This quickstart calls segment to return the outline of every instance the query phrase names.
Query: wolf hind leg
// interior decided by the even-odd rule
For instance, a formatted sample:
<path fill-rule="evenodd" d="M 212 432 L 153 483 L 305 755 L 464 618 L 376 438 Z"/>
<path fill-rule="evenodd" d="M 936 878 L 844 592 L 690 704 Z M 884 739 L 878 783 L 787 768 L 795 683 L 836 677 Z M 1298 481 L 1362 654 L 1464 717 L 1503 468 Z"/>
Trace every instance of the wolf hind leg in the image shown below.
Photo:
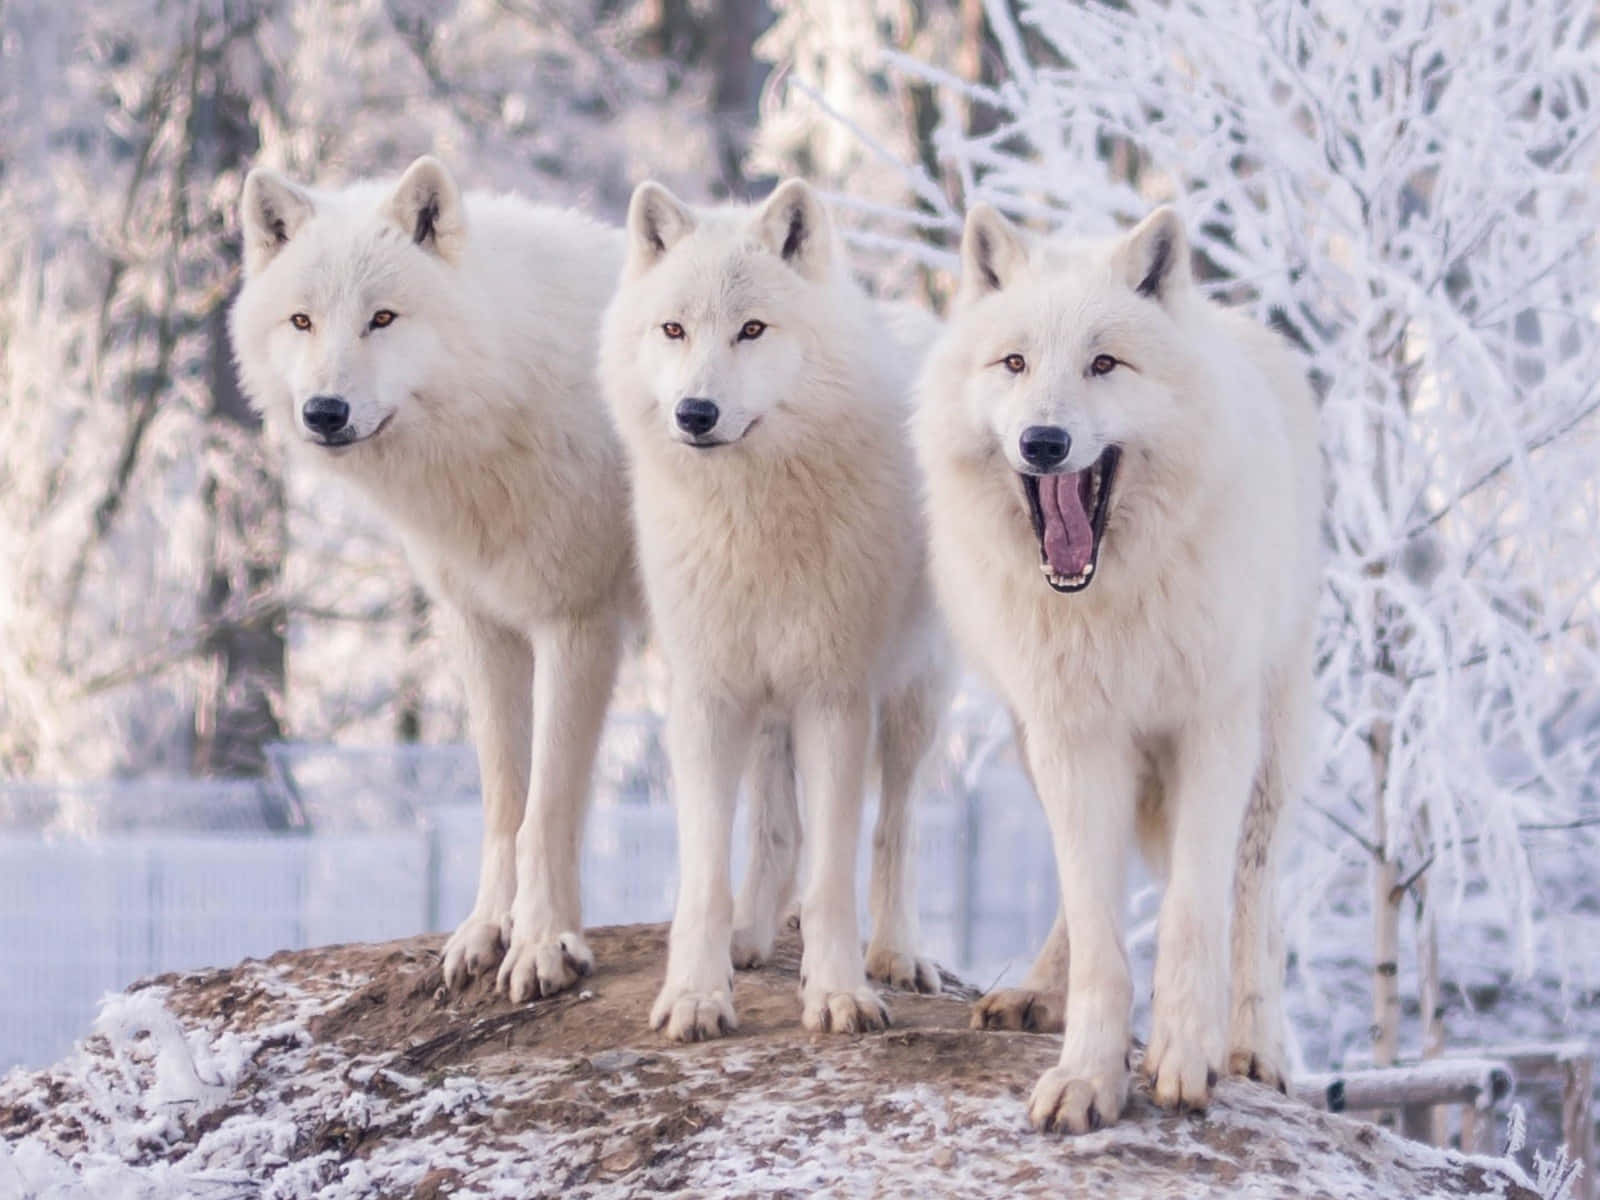
<path fill-rule="evenodd" d="M 1070 962 L 1070 945 L 1064 912 L 1058 903 L 1057 913 L 1044 945 L 1019 987 L 993 989 L 974 1003 L 969 1024 L 975 1029 L 1062 1032 L 1064 1025 Z M 1014 711 L 1011 715 L 1018 758 L 1038 801 L 1042 803 L 1030 759 L 1026 729 Z"/>
<path fill-rule="evenodd" d="M 879 809 L 874 831 L 869 905 L 873 929 L 866 956 L 867 976 L 895 987 L 931 994 L 941 990 L 938 966 L 918 953 L 920 947 L 915 880 L 916 845 L 913 802 L 940 724 L 948 691 L 943 672 L 935 667 L 881 702 L 878 711 L 878 745 L 881 773 Z"/>
<path fill-rule="evenodd" d="M 788 722 L 768 717 L 756 737 L 745 778 L 749 800 L 749 858 L 734 909 L 731 961 L 737 970 L 759 966 L 771 957 L 776 936 L 794 900 L 801 838 L 792 732 Z"/>
<path fill-rule="evenodd" d="M 1263 751 L 1240 832 L 1234 884 L 1231 941 L 1231 990 L 1228 1073 L 1252 1078 L 1284 1091 L 1287 1085 L 1287 1064 L 1282 1003 L 1285 941 L 1276 896 L 1284 814 L 1292 801 L 1300 776 L 1305 720 L 1304 687 L 1281 686 L 1270 691 L 1264 714 Z"/>

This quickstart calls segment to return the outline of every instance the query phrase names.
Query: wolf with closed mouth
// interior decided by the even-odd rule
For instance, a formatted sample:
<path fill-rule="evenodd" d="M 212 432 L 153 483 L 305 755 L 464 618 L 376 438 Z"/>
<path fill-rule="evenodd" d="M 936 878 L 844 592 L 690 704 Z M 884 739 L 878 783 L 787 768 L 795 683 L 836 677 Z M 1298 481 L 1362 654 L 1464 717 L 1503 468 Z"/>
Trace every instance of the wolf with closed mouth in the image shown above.
<path fill-rule="evenodd" d="M 414 567 L 438 606 L 462 668 L 484 795 L 485 822 L 477 902 L 444 948 L 444 977 L 453 987 L 499 964 L 498 985 L 517 1001 L 569 987 L 593 966 L 579 910 L 579 852 L 592 766 L 626 628 L 642 616 L 629 527 L 625 465 L 597 392 L 593 368 L 596 330 L 623 253 L 621 234 L 574 213 L 531 205 L 513 196 L 461 192 L 443 164 L 425 156 L 394 181 L 314 191 L 262 167 L 250 172 L 243 191 L 244 283 L 230 316 L 232 339 L 243 387 L 296 466 L 337 476 L 358 489 L 395 524 Z"/>
<path fill-rule="evenodd" d="M 601 335 L 600 378 L 633 469 L 636 545 L 652 622 L 671 677 L 666 731 L 679 816 L 680 883 L 665 980 L 651 1022 L 677 1041 L 714 1037 L 734 1028 L 729 949 L 741 958 L 774 927 L 772 895 L 731 895 L 728 848 L 739 765 L 760 722 L 775 719 L 792 732 L 810 869 L 801 894 L 803 1023 L 809 1028 L 851 1031 L 883 1027 L 888 1015 L 866 974 L 932 991 L 939 977 L 915 952 L 914 905 L 905 876 L 910 797 L 944 705 L 946 658 L 924 570 L 916 475 L 905 420 L 917 353 L 932 331 L 876 306 L 855 286 L 826 210 L 810 188 L 798 180 L 784 184 L 759 208 L 692 209 L 653 182 L 636 189 L 629 211 L 627 261 Z M 880 818 L 874 842 L 873 937 L 863 961 L 854 900 L 855 851 L 874 727 L 881 772 Z"/>
<path fill-rule="evenodd" d="M 1310 690 L 1321 498 L 1314 404 L 1300 363 L 1276 334 L 1203 298 L 1191 279 L 1186 234 L 1172 209 L 1158 210 L 1125 236 L 1100 243 L 1051 240 L 1026 235 L 987 205 L 969 213 L 961 246 L 962 279 L 946 330 L 926 361 L 913 425 L 927 484 L 933 580 L 956 639 L 1011 707 L 1021 751 L 1052 828 L 1061 895 L 1057 925 L 1023 986 L 979 1001 L 976 1025 L 1065 1025 L 1060 1062 L 1037 1083 L 1028 1108 L 1035 1126 L 1081 1132 L 1118 1118 L 1127 1097 L 1132 988 L 1122 934 L 1125 864 L 1135 842 L 1167 885 L 1158 922 L 1152 1028 L 1142 1065 L 1162 1106 L 1203 1107 L 1218 1072 L 1227 1069 L 1282 1085 L 1281 938 L 1272 899 L 1281 817 L 1298 784 Z"/>

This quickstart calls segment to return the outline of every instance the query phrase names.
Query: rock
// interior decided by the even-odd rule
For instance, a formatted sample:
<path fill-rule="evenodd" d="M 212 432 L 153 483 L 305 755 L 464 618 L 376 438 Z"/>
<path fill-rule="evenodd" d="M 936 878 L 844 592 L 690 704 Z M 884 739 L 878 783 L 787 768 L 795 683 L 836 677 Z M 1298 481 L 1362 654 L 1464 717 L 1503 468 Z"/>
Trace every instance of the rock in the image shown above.
<path fill-rule="evenodd" d="M 1281 1197 L 1538 1199 L 1517 1167 L 1433 1150 L 1345 1117 L 1315 1111 L 1249 1081 L 1224 1080 L 1207 1115 L 1165 1115 L 1139 1086 L 1121 1123 L 1082 1138 L 1036 1134 L 1025 1121 L 1025 1097 L 1060 1045 L 1056 1035 L 969 1030 L 970 990 L 951 996 L 888 993 L 894 1028 L 862 1037 L 806 1034 L 799 1025 L 797 936 L 786 932 L 772 964 L 737 977 L 740 1032 L 724 1041 L 676 1047 L 648 1030 L 645 1019 L 664 966 L 664 927 L 636 926 L 591 931 L 598 966 L 585 991 L 512 1007 L 482 978 L 458 996 L 439 992 L 438 937 L 286 953 L 223 970 L 164 976 L 132 989 L 165 1005 L 188 1035 L 161 1042 L 93 1038 L 57 1067 L 0 1080 L 0 1185 L 64 1196 L 234 1194 L 242 1177 L 276 1200 L 488 1194 L 495 1187 L 527 1197 L 631 1196 L 684 1190 L 701 1195 L 915 1194 L 949 1196 Z M 202 1116 L 169 1081 L 193 1077 L 213 1100 Z"/>

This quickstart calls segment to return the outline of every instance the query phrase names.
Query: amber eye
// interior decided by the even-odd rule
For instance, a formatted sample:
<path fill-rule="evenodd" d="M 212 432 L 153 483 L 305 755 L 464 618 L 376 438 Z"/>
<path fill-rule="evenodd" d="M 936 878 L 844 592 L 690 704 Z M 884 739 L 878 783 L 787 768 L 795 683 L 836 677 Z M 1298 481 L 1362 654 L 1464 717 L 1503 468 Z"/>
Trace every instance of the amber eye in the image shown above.
<path fill-rule="evenodd" d="M 1100 354 L 1093 359 L 1090 365 L 1090 373 L 1095 376 L 1102 376 L 1111 372 L 1118 364 L 1118 360 L 1107 354 Z"/>
<path fill-rule="evenodd" d="M 1026 360 L 1021 354 L 1013 353 L 1006 356 L 1001 360 L 1006 369 L 1014 375 L 1021 374 L 1026 368 Z"/>
<path fill-rule="evenodd" d="M 661 326 L 663 332 L 668 339 L 675 340 L 682 340 L 685 336 L 685 331 L 681 324 L 674 322 L 667 322 Z"/>
<path fill-rule="evenodd" d="M 369 328 L 383 328 L 391 324 L 396 319 L 396 315 L 392 310 L 382 309 L 376 311 L 371 318 Z"/>
<path fill-rule="evenodd" d="M 312 322 L 309 316 L 304 313 L 299 312 L 292 314 L 290 319 L 291 323 L 295 329 L 302 331 L 309 331 L 312 326 Z"/>
<path fill-rule="evenodd" d="M 749 320 L 742 326 L 739 335 L 739 340 L 755 340 L 763 334 L 767 327 L 764 322 L 757 320 Z"/>

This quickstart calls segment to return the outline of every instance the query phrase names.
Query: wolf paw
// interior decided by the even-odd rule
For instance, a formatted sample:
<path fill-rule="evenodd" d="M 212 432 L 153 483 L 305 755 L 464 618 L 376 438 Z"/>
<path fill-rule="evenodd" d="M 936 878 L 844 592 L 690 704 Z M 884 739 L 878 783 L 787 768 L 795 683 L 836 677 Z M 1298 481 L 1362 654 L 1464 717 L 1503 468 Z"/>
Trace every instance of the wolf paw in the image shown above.
<path fill-rule="evenodd" d="M 1061 1032 L 1064 1028 L 1064 995 L 1023 988 L 1006 988 L 989 992 L 973 1004 L 969 1026 L 974 1029 L 1027 1031 L 1032 1032 Z"/>
<path fill-rule="evenodd" d="M 751 927 L 742 927 L 734 929 L 731 940 L 731 956 L 733 967 L 743 970 L 759 967 L 771 959 L 775 937 L 770 931 L 763 936 L 761 932 Z"/>
<path fill-rule="evenodd" d="M 863 1033 L 883 1030 L 890 1024 L 889 1013 L 882 1000 L 872 988 L 863 986 L 851 991 L 817 991 L 805 997 L 802 1015 L 802 1025 L 812 1032 Z"/>
<path fill-rule="evenodd" d="M 1283 1023 L 1276 1004 L 1270 1004 L 1259 995 L 1247 994 L 1236 1000 L 1230 1021 L 1228 1067 L 1229 1074 L 1257 1080 L 1282 1092 L 1286 1092 L 1288 1073 L 1282 1033 Z"/>
<path fill-rule="evenodd" d="M 722 1037 L 738 1029 L 730 991 L 722 988 L 704 991 L 670 985 L 663 987 L 653 1006 L 650 1021 L 652 1026 L 674 1042 L 697 1042 Z"/>
<path fill-rule="evenodd" d="M 1119 1064 L 1097 1072 L 1085 1073 L 1063 1066 L 1052 1068 L 1041 1077 L 1031 1095 L 1028 1112 L 1031 1125 L 1044 1132 L 1061 1131 L 1082 1135 L 1117 1121 L 1126 1102 L 1128 1091 L 1127 1070 Z"/>
<path fill-rule="evenodd" d="M 938 968 L 933 961 L 885 947 L 869 946 L 866 957 L 865 968 L 868 978 L 899 989 L 926 994 L 937 994 L 941 989 L 941 980 Z"/>
<path fill-rule="evenodd" d="M 442 957 L 444 983 L 447 988 L 453 990 L 463 988 L 473 979 L 491 970 L 500 962 L 504 947 L 501 935 L 501 923 L 469 916 L 454 932 L 446 942 Z"/>
<path fill-rule="evenodd" d="M 508 949 L 497 976 L 497 987 L 515 1003 L 552 995 L 569 988 L 593 971 L 594 957 L 581 933 L 568 930 L 550 938 L 522 937 L 514 923 Z"/>
<path fill-rule="evenodd" d="M 1244 1047 L 1238 1047 L 1229 1052 L 1228 1073 L 1260 1082 L 1283 1093 L 1287 1093 L 1287 1073 L 1282 1052 Z"/>
<path fill-rule="evenodd" d="M 1153 1100 L 1164 1109 L 1182 1111 L 1203 1111 L 1208 1104 L 1218 1077 L 1217 1056 L 1209 1054 L 1198 1038 L 1188 1038 L 1162 1028 L 1158 1020 L 1144 1056 L 1141 1069 L 1151 1082 Z"/>

